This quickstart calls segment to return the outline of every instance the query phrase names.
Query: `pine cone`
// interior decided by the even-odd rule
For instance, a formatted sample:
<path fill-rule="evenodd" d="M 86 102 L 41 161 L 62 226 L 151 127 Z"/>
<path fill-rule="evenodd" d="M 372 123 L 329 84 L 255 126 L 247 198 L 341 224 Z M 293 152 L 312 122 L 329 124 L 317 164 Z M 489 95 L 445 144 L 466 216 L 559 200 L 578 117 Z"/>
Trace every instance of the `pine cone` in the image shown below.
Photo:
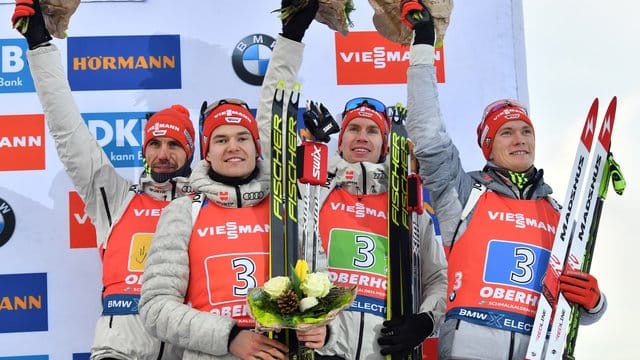
<path fill-rule="evenodd" d="M 277 304 L 279 309 L 282 314 L 287 315 L 291 314 L 296 311 L 299 305 L 299 300 L 296 294 L 293 290 L 288 290 L 283 293 L 277 300 Z"/>
<path fill-rule="evenodd" d="M 340 289 L 337 287 L 332 287 L 327 295 L 321 298 L 319 298 L 319 303 L 324 307 L 329 307 L 332 302 L 333 302 L 339 297 L 340 293 Z"/>

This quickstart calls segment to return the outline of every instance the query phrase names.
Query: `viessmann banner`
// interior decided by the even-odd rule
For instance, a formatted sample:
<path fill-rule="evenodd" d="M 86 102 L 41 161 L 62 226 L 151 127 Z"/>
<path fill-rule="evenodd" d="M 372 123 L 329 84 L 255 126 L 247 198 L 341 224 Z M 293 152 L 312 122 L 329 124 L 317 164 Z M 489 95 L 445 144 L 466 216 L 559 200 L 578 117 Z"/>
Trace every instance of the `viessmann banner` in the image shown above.
<path fill-rule="evenodd" d="M 187 1 L 145 1 L 82 1 L 71 19 L 66 39 L 52 41 L 60 50 L 62 61 L 79 113 L 119 175 L 135 181 L 142 171 L 141 140 L 146 114 L 179 103 L 189 109 L 196 130 L 201 103 L 228 97 L 241 98 L 256 109 L 260 86 L 282 24 L 274 12 L 277 3 L 255 0 L 243 0 L 240 13 L 237 0 Z M 89 357 L 96 320 L 101 312 L 101 265 L 94 229 L 77 192 L 62 165 L 46 123 L 57 120 L 44 117 L 28 66 L 26 42 L 9 24 L 15 1 L 0 0 L 0 18 L 6 20 L 0 31 L 0 359 L 52 359 L 83 360 Z M 452 124 L 447 130 L 469 148 L 461 147 L 466 168 L 480 168 L 483 159 L 474 144 L 473 130 L 485 104 L 499 97 L 515 97 L 527 102 L 521 0 L 493 0 L 479 3 L 469 1 L 456 4 L 443 49 L 437 49 L 436 64 L 442 111 Z M 307 100 L 323 102 L 338 120 L 346 100 L 359 96 L 371 96 L 391 105 L 406 101 L 406 73 L 409 49 L 382 38 L 371 23 L 373 12 L 367 0 L 356 0 L 349 36 L 341 36 L 315 21 L 304 36 L 305 52 L 299 78 L 302 87 L 301 108 Z M 335 151 L 335 139 L 329 147 Z M 496 20 L 487 26 L 486 19 Z"/>

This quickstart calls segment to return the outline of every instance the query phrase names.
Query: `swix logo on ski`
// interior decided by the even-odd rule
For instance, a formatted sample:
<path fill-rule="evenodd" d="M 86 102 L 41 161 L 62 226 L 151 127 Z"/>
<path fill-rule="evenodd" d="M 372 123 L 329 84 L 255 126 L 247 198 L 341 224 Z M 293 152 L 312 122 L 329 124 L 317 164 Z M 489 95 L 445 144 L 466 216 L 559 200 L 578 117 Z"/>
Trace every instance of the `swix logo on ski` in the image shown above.
<path fill-rule="evenodd" d="M 97 242 L 95 228 L 88 215 L 84 212 L 85 205 L 78 193 L 74 191 L 68 193 L 69 209 L 69 224 L 70 248 L 96 248 Z"/>
<path fill-rule="evenodd" d="M 362 84 L 406 84 L 406 71 L 409 65 L 409 47 L 388 40 L 375 31 L 367 31 L 363 32 L 350 32 L 347 37 L 335 32 L 336 56 L 336 64 L 337 84 L 341 85 Z M 444 82 L 444 52 L 441 46 L 435 53 L 436 78 L 438 82 Z"/>
<path fill-rule="evenodd" d="M 0 160 L 0 171 L 33 170 L 45 170 L 45 142 L 44 115 L 40 114 L 34 114 L 32 115 L 0 115 Z"/>
<path fill-rule="evenodd" d="M 367 207 L 363 204 L 359 202 L 356 202 L 355 205 L 348 205 L 341 202 L 330 202 L 331 209 L 335 211 L 339 211 L 351 214 L 354 214 L 354 217 L 359 218 L 371 217 L 376 218 L 385 219 L 386 221 L 387 216 L 383 210 L 379 210 L 372 208 Z"/>
<path fill-rule="evenodd" d="M 84 37 L 70 37 L 67 41 L 68 48 L 67 63 L 69 82 L 72 90 L 110 90 L 133 89 L 181 89 L 181 72 L 180 39 L 179 35 L 153 35 L 151 36 L 106 36 Z"/>
<path fill-rule="evenodd" d="M 27 65 L 26 52 L 28 47 L 25 39 L 2 39 L 0 42 L 0 93 L 11 93 L 34 92 L 35 88 L 30 71 Z"/>
<path fill-rule="evenodd" d="M 90 131 L 94 136 L 107 155 L 113 166 L 117 168 L 126 167 L 139 167 L 143 166 L 142 144 L 144 124 L 146 123 L 146 113 L 142 112 L 115 112 L 111 113 L 83 113 L 82 116 Z"/>
<path fill-rule="evenodd" d="M 24 274 L 18 274 L 0 275 L 0 333 L 43 331 L 48 331 L 47 281 L 47 273 L 26 273 Z"/>
<path fill-rule="evenodd" d="M 318 181 L 321 177 L 321 171 L 322 163 L 321 165 L 322 155 L 322 150 L 319 146 L 315 145 L 314 144 L 312 155 L 312 174 L 313 178 L 318 179 Z"/>
<path fill-rule="evenodd" d="M 227 239 L 238 239 L 242 235 L 247 234 L 268 233 L 270 228 L 268 224 L 240 224 L 235 221 L 230 221 L 220 225 L 198 228 L 196 230 L 199 237 L 216 236 L 226 236 Z"/>
<path fill-rule="evenodd" d="M 550 233 L 555 234 L 556 230 L 556 227 L 552 225 L 539 220 L 534 218 L 530 218 L 521 213 L 516 213 L 496 211 L 488 211 L 488 216 L 491 221 L 513 222 L 515 228 L 524 229 L 530 227 L 541 229 Z"/>

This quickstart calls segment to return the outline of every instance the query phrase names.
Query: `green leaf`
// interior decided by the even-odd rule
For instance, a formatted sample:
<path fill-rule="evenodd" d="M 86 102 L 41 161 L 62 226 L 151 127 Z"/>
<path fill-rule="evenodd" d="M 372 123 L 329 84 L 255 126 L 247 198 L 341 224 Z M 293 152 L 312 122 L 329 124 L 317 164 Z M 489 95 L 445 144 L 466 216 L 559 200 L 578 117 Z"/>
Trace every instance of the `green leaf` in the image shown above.
<path fill-rule="evenodd" d="M 279 17 L 284 23 L 288 22 L 291 16 L 298 12 L 303 8 L 307 6 L 309 0 L 294 0 L 291 5 L 278 9 L 272 11 L 272 13 L 275 12 L 279 13 Z"/>

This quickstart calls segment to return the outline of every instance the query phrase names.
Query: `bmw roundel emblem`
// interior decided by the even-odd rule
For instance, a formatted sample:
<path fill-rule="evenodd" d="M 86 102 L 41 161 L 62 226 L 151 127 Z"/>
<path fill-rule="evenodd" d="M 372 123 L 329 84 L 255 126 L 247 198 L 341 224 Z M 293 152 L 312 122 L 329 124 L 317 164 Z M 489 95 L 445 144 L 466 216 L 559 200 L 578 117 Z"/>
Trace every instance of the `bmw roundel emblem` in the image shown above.
<path fill-rule="evenodd" d="M 249 84 L 260 86 L 264 78 L 270 58 L 272 50 L 275 45 L 276 40 L 271 36 L 264 34 L 252 34 L 244 38 L 237 43 L 232 54 L 232 64 L 235 72 L 240 79 Z"/>
<path fill-rule="evenodd" d="M 7 243 L 13 234 L 15 227 L 15 215 L 12 209 L 8 203 L 2 199 L 0 199 L 0 247 Z"/>

